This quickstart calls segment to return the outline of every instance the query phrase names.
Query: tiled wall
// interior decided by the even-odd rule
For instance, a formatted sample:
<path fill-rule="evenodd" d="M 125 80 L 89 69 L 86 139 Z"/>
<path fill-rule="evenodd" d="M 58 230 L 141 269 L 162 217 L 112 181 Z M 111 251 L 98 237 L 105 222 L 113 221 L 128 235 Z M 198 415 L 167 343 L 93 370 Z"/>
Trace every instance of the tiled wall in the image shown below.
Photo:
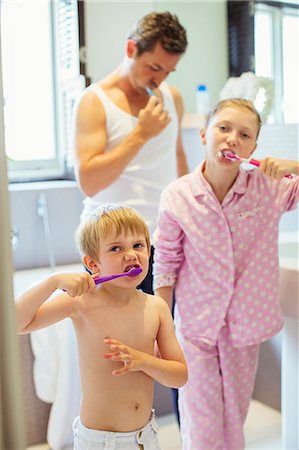
<path fill-rule="evenodd" d="M 14 264 L 16 270 L 50 266 L 52 259 L 57 265 L 80 262 L 80 258 L 74 243 L 74 234 L 79 222 L 82 206 L 83 195 L 79 190 L 75 182 L 63 181 L 51 181 L 51 182 L 19 184 L 10 185 L 10 196 L 11 224 L 14 235 L 13 241 L 14 253 Z"/>

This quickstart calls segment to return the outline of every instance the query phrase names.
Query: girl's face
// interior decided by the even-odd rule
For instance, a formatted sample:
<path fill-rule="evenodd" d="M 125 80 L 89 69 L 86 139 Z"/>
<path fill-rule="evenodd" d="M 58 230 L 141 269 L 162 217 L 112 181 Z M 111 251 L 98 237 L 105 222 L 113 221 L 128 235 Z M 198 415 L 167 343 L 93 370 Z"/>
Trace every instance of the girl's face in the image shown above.
<path fill-rule="evenodd" d="M 225 167 L 238 167 L 240 163 L 229 160 L 223 156 L 222 152 L 226 150 L 243 158 L 249 158 L 257 146 L 256 141 L 258 130 L 258 123 L 255 114 L 246 108 L 229 106 L 231 107 L 225 107 L 214 115 L 207 126 L 206 130 L 201 130 L 201 138 L 202 142 L 207 148 L 207 162 L 213 162 Z"/>
<path fill-rule="evenodd" d="M 149 254 L 146 241 L 144 235 L 129 232 L 125 234 L 116 235 L 113 229 L 106 239 L 101 240 L 100 251 L 97 264 L 97 270 L 101 276 L 109 276 L 114 274 L 118 274 L 126 272 L 135 267 L 142 268 L 142 273 L 136 276 L 125 277 L 113 280 L 112 283 L 118 286 L 127 287 L 137 287 L 145 277 L 148 271 L 149 263 Z"/>

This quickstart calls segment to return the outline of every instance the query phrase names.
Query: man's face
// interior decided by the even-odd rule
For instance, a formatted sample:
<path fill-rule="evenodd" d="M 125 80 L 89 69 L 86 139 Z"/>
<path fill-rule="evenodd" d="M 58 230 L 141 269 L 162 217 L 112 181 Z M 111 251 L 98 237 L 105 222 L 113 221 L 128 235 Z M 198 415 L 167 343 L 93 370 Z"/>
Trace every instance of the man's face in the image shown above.
<path fill-rule="evenodd" d="M 138 57 L 136 45 L 132 40 L 131 42 L 133 47 L 130 57 L 131 59 L 131 82 L 136 89 L 143 89 L 148 86 L 152 89 L 157 88 L 161 82 L 165 80 L 170 73 L 175 71 L 177 65 L 182 55 L 171 54 L 164 50 L 158 42 L 151 52 L 146 52 L 139 56 Z"/>

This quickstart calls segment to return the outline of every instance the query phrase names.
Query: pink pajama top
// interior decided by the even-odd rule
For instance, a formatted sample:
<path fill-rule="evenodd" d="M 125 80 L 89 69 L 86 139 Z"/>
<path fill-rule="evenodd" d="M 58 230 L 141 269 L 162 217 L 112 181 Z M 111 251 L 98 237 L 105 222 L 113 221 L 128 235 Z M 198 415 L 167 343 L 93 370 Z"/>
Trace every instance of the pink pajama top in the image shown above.
<path fill-rule="evenodd" d="M 246 171 L 241 168 L 235 182 L 221 204 L 214 194 L 213 190 L 202 174 L 203 162 L 194 172 L 178 179 L 165 188 L 162 194 L 155 238 L 154 288 L 165 286 L 175 286 L 176 305 L 175 320 L 177 330 L 183 335 L 212 345 L 216 344 L 219 331 L 224 324 L 228 325 L 233 345 L 237 347 L 259 343 L 276 334 L 282 328 L 283 318 L 278 298 L 279 274 L 278 242 L 279 220 L 284 212 L 295 208 L 299 197 L 298 176 L 291 179 L 284 178 L 278 181 L 265 176 L 258 170 Z"/>

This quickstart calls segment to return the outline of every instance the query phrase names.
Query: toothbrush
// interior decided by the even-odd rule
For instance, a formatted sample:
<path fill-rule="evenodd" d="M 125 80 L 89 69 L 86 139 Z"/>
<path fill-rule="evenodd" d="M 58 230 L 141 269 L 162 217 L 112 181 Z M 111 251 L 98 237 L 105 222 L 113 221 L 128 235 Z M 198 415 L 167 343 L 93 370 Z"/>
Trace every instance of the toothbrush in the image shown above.
<path fill-rule="evenodd" d="M 235 160 L 239 161 L 246 162 L 255 166 L 258 167 L 260 166 L 260 161 L 256 160 L 252 158 L 247 158 L 249 159 L 239 157 L 235 154 L 231 153 L 228 151 L 222 151 L 224 152 L 220 152 L 225 158 L 231 160 L 231 161 Z"/>
<path fill-rule="evenodd" d="M 94 281 L 96 285 L 118 278 L 126 276 L 135 276 L 139 275 L 142 271 L 143 270 L 139 267 L 135 268 L 130 269 L 128 272 L 112 275 L 111 276 L 99 277 L 94 278 Z"/>
<path fill-rule="evenodd" d="M 135 276 L 139 275 L 142 271 L 143 270 L 139 267 L 137 268 L 133 268 L 131 269 L 127 272 L 119 274 L 111 275 L 112 276 L 98 277 L 94 278 L 94 281 L 96 285 L 121 277 L 128 276 Z M 65 292 L 66 292 L 66 289 L 61 289 Z"/>
<path fill-rule="evenodd" d="M 223 151 L 225 152 L 220 152 L 225 158 L 230 160 L 232 161 L 236 161 L 234 160 L 245 162 L 255 166 L 258 167 L 260 166 L 260 161 L 252 158 L 247 158 L 249 159 L 239 157 L 238 155 L 231 153 L 228 151 Z M 284 176 L 287 178 L 291 179 L 293 178 L 293 174 L 289 174 Z"/>
<path fill-rule="evenodd" d="M 146 86 L 145 88 L 147 92 L 150 97 L 152 96 L 156 96 L 155 95 L 154 91 L 150 88 Z"/>

